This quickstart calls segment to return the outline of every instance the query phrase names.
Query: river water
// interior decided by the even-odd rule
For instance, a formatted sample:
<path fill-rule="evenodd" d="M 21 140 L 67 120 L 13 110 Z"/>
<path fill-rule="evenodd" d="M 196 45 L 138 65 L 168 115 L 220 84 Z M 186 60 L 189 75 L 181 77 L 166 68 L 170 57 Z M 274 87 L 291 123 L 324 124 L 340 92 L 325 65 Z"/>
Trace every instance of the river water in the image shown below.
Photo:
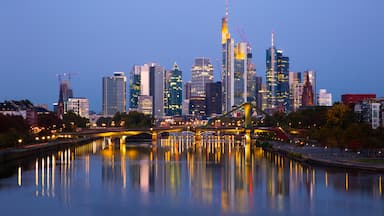
<path fill-rule="evenodd" d="M 251 149 L 242 147 L 243 141 L 236 141 L 234 137 L 219 137 L 211 135 L 206 136 L 199 142 L 200 148 L 194 148 L 194 137 L 174 135 L 158 142 L 156 149 L 144 144 L 123 144 L 105 139 L 74 148 L 70 148 L 10 164 L 2 165 L 0 171 L 0 195 L 1 215 L 304 215 L 384 215 L 384 206 L 382 174 L 316 167 L 298 163 L 283 157 L 266 152 L 259 148 Z"/>

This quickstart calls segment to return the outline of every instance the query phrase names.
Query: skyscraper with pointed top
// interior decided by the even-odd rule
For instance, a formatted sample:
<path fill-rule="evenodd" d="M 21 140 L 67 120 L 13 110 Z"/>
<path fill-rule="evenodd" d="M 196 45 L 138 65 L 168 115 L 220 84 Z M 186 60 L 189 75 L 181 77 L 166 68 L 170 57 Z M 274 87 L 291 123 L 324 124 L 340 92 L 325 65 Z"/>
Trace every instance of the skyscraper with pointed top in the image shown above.
<path fill-rule="evenodd" d="M 288 112 L 290 108 L 289 93 L 289 57 L 283 55 L 283 51 L 275 48 L 275 41 L 274 34 L 272 31 L 271 43 L 271 47 L 266 50 L 266 73 L 267 95 L 267 108 L 273 110 L 277 110 L 285 112 Z"/>
<path fill-rule="evenodd" d="M 168 116 L 181 116 L 182 114 L 182 71 L 181 71 L 176 63 L 174 63 L 173 69 L 166 72 L 165 87 L 165 106 L 164 104 L 165 114 Z"/>
<path fill-rule="evenodd" d="M 222 69 L 221 73 L 222 79 L 222 91 L 223 95 L 222 104 L 222 108 L 223 114 L 231 110 L 234 103 L 234 41 L 231 37 L 228 27 L 228 0 L 227 2 L 226 9 L 226 13 L 222 20 Z"/>

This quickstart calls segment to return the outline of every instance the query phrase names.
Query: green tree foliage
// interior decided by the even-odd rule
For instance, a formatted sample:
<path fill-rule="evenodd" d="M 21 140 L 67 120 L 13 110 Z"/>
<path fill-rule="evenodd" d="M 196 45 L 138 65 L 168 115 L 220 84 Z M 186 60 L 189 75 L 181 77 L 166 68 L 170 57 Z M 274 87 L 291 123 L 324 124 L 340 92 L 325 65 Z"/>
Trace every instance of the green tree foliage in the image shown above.
<path fill-rule="evenodd" d="M 38 126 L 43 130 L 38 134 L 41 135 L 51 135 L 51 131 L 54 130 L 60 130 L 61 127 L 62 129 L 63 122 L 57 117 L 56 113 L 50 113 L 46 114 L 40 114 L 38 117 Z"/>
<path fill-rule="evenodd" d="M 31 139 L 30 136 L 30 128 L 27 122 L 20 116 L 14 116 L 4 115 L 0 114 L 0 148 L 8 147 L 10 146 L 14 146 L 18 144 L 18 140 L 21 139 L 23 140 L 23 143 L 27 142 Z"/>
<path fill-rule="evenodd" d="M 132 128 L 150 128 L 151 126 L 152 120 L 151 116 L 143 114 L 143 113 L 135 111 L 132 111 L 127 114 L 125 113 L 116 113 L 112 120 L 115 124 L 115 126 L 119 127 Z"/>
<path fill-rule="evenodd" d="M 89 119 L 82 117 L 71 111 L 63 115 L 63 131 L 75 131 L 79 128 L 84 128 L 88 127 L 89 123 Z"/>

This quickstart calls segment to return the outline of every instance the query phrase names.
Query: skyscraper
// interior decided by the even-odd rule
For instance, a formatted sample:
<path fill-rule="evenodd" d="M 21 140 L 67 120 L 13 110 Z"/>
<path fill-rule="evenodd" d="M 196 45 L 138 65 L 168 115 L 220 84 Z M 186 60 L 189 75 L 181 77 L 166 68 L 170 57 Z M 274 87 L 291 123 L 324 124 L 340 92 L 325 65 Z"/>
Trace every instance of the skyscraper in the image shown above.
<path fill-rule="evenodd" d="M 216 82 L 214 83 L 207 83 L 206 86 L 206 115 L 209 116 L 220 114 L 221 114 L 222 109 L 221 111 L 222 105 L 221 106 L 222 95 L 222 91 L 221 82 Z"/>
<path fill-rule="evenodd" d="M 249 43 L 247 43 L 247 102 L 254 102 L 255 105 L 256 103 L 258 91 L 257 86 L 256 70 L 255 66 L 252 62 L 253 54 L 252 56 L 252 51 Z"/>
<path fill-rule="evenodd" d="M 269 109 L 277 109 L 281 110 L 285 112 L 289 110 L 289 78 L 288 80 L 289 72 L 289 58 L 283 55 L 283 51 L 275 48 L 274 39 L 274 33 L 272 33 L 271 46 L 270 48 L 266 50 L 266 73 L 267 95 L 267 104 Z"/>
<path fill-rule="evenodd" d="M 172 70 L 168 71 L 167 72 L 165 84 L 167 90 L 165 95 L 166 101 L 165 108 L 165 112 L 167 116 L 181 116 L 182 114 L 182 72 L 179 68 L 177 64 L 175 63 Z"/>
<path fill-rule="evenodd" d="M 290 100 L 290 111 L 296 112 L 302 105 L 302 87 L 303 87 L 301 79 L 301 72 L 289 72 L 289 80 Z"/>
<path fill-rule="evenodd" d="M 256 93 L 256 97 L 255 102 L 256 100 L 256 106 L 257 110 L 261 111 L 262 109 L 263 100 L 262 89 L 262 77 L 260 76 L 256 76 L 255 87 Z"/>
<path fill-rule="evenodd" d="M 201 57 L 195 59 L 194 64 L 191 70 L 192 74 L 191 87 L 191 97 L 205 97 L 206 95 L 205 88 L 207 83 L 212 83 L 213 81 L 213 66 L 209 58 Z"/>
<path fill-rule="evenodd" d="M 247 101 L 247 86 L 248 64 L 247 60 L 248 52 L 247 54 L 248 48 L 248 44 L 244 42 L 238 42 L 234 48 L 234 100 L 233 105 L 237 106 L 242 104 Z"/>
<path fill-rule="evenodd" d="M 150 89 L 150 94 L 153 98 L 153 116 L 156 118 L 163 117 L 164 115 L 164 77 L 165 71 L 163 67 L 159 65 L 155 64 L 153 64 L 149 67 L 150 81 L 149 79 Z"/>
<path fill-rule="evenodd" d="M 183 88 L 184 92 L 184 99 L 188 100 L 189 99 L 191 98 L 191 81 L 189 81 L 184 84 L 184 90 Z"/>
<path fill-rule="evenodd" d="M 126 77 L 123 72 L 115 72 L 113 76 L 107 77 L 103 77 L 102 82 L 102 95 L 103 99 L 102 106 L 102 112 L 104 116 L 110 116 L 115 114 L 118 112 L 126 112 Z"/>
<path fill-rule="evenodd" d="M 141 81 L 141 67 L 137 65 L 134 65 L 131 71 L 130 76 L 130 88 L 129 105 L 129 109 L 132 110 L 137 110 L 138 108 L 138 99 L 141 92 Z"/>
<path fill-rule="evenodd" d="M 221 71 L 222 79 L 222 94 L 223 92 L 222 108 L 223 114 L 231 110 L 234 103 L 234 40 L 232 39 L 228 29 L 228 6 L 227 6 L 225 15 L 222 19 L 222 73 Z"/>
<path fill-rule="evenodd" d="M 148 109 L 148 105 L 152 103 L 152 115 L 156 118 L 162 117 L 164 114 L 164 86 L 165 72 L 163 67 L 155 63 L 143 64 L 145 65 L 140 66 L 140 94 L 138 98 L 139 102 L 138 107 L 138 111 L 141 112 L 149 113 Z M 145 98 L 146 102 L 145 101 L 145 106 L 140 105 L 140 98 Z M 151 103 L 148 101 L 152 99 Z"/>

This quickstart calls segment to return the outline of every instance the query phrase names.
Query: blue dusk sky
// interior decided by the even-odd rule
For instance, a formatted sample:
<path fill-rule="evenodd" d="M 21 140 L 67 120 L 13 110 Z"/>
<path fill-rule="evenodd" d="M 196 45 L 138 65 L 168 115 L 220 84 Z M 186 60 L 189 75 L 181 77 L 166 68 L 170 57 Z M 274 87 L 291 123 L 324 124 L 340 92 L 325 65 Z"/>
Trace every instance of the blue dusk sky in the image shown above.
<path fill-rule="evenodd" d="M 91 109 L 97 112 L 101 112 L 101 78 L 121 70 L 128 74 L 134 64 L 143 64 L 149 62 L 156 62 L 168 69 L 177 61 L 183 72 L 183 81 L 191 80 L 191 67 L 195 57 L 205 56 L 211 58 L 215 69 L 215 80 L 220 79 L 221 43 L 221 19 L 225 12 L 225 0 L 88 0 L 0 0 L 0 100 L 21 99 L 28 98 L 34 103 L 50 105 L 58 99 L 58 82 L 56 74 L 73 73 L 72 86 L 75 97 L 89 97 Z M 317 74 L 317 88 L 325 88 L 333 94 L 334 101 L 338 101 L 342 93 L 375 93 L 379 96 L 383 96 L 384 68 L 381 64 L 384 56 L 384 0 L 229 0 L 229 23 L 230 31 L 236 42 L 242 40 L 238 31 L 243 31 L 252 46 L 258 76 L 265 76 L 265 51 L 270 45 L 270 35 L 273 30 L 276 36 L 276 46 L 284 51 L 284 54 L 290 57 L 290 71 L 316 70 Z"/>

